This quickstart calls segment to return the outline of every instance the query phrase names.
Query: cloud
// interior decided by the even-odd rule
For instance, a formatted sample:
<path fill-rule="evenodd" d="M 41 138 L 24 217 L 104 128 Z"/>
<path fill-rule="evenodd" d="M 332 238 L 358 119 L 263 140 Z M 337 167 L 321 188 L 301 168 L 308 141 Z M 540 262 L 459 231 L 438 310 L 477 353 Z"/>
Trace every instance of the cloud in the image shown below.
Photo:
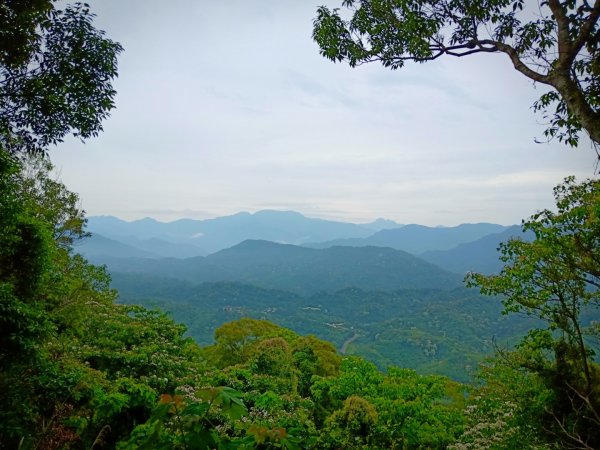
<path fill-rule="evenodd" d="M 150 215 L 166 220 L 184 216 L 200 218 L 265 208 L 294 209 L 314 216 L 367 222 L 377 217 L 436 225 L 473 221 L 513 223 L 552 203 L 551 188 L 568 174 L 592 175 L 594 157 L 585 147 L 574 152 L 559 144 L 537 145 L 532 142 L 544 129 L 530 110 L 531 101 L 539 94 L 501 55 L 439 60 L 431 64 L 411 65 L 394 72 L 373 64 L 354 69 L 324 60 L 310 36 L 315 7 L 309 2 L 270 0 L 218 2 L 181 1 L 176 8 L 164 2 L 105 0 L 94 5 L 99 25 L 125 46 L 117 85 L 117 106 L 100 137 L 84 144 L 70 139 L 51 153 L 68 186 L 79 193 L 89 214 L 113 214 L 128 218 Z"/>

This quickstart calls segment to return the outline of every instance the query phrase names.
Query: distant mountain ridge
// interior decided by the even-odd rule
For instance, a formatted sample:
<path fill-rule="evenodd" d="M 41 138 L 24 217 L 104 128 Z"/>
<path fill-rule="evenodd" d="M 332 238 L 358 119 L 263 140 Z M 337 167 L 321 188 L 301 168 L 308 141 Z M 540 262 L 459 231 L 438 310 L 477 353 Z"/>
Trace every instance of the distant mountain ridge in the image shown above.
<path fill-rule="evenodd" d="M 93 216 L 88 219 L 88 231 L 96 235 L 131 247 L 128 255 L 124 248 L 118 250 L 112 245 L 119 257 L 140 257 L 139 251 L 146 252 L 146 257 L 160 258 L 164 257 L 185 258 L 197 256 L 205 256 L 236 245 L 248 239 L 264 240 L 287 244 L 302 245 L 313 248 L 323 248 L 335 246 L 369 246 L 390 247 L 418 255 L 423 252 L 435 250 L 448 250 L 460 244 L 477 240 L 486 235 L 498 233 L 507 228 L 501 225 L 484 223 L 476 224 L 464 224 L 454 227 L 429 227 L 421 225 L 402 225 L 390 220 L 381 218 L 369 223 L 358 224 L 305 217 L 296 211 L 263 210 L 253 213 L 241 212 L 233 215 L 204 220 L 182 219 L 170 222 L 160 222 L 150 217 L 129 222 L 110 216 Z M 109 249 L 83 242 L 78 247 L 79 252 L 90 258 L 107 255 Z"/>
<path fill-rule="evenodd" d="M 129 222 L 110 216 L 93 216 L 88 219 L 88 230 L 95 234 L 166 257 L 186 257 L 209 254 L 235 245 L 247 239 L 257 239 L 297 245 L 308 242 L 329 240 L 339 238 L 348 238 L 367 237 L 383 227 L 396 227 L 401 225 L 394 222 L 380 219 L 368 224 L 358 224 L 304 217 L 299 212 L 264 210 L 253 213 L 241 212 L 233 215 L 204 220 L 182 219 L 171 222 L 160 222 L 150 218 L 146 218 Z M 166 243 L 189 246 L 188 250 L 179 246 L 179 253 L 173 246 L 169 247 Z M 148 240 L 157 240 L 154 246 Z M 85 243 L 83 247 L 85 254 Z"/>
<path fill-rule="evenodd" d="M 369 290 L 384 290 L 429 288 L 450 289 L 460 285 L 461 277 L 447 272 L 428 262 L 408 253 L 390 248 L 372 247 L 335 247 L 324 249 L 314 249 L 298 246 L 255 240 L 247 240 L 237 245 L 208 256 L 184 259 L 104 258 L 92 261 L 98 263 L 106 263 L 111 272 L 142 273 L 190 281 L 194 283 L 224 281 L 249 283 L 267 289 L 280 289 L 303 295 L 308 295 L 323 291 L 333 291 L 349 287 L 356 287 Z"/>
<path fill-rule="evenodd" d="M 400 228 L 404 226 L 403 224 L 400 224 L 392 220 L 382 218 L 378 218 L 374 221 L 369 223 L 364 223 L 360 225 L 371 230 L 375 232 L 380 231 L 386 229 L 391 229 Z"/>
<path fill-rule="evenodd" d="M 448 250 L 460 244 L 474 241 L 488 235 L 503 232 L 507 227 L 502 225 L 487 223 L 479 223 L 475 224 L 463 224 L 453 227 L 430 227 L 414 224 L 406 225 L 400 228 L 381 230 L 366 238 L 359 238 L 337 239 L 330 241 L 309 243 L 304 245 L 313 248 L 325 248 L 335 246 L 371 246 L 388 247 L 418 255 L 426 251 L 439 250 Z"/>
<path fill-rule="evenodd" d="M 497 273 L 501 270 L 504 264 L 499 258 L 501 253 L 498 250 L 500 244 L 514 238 L 530 241 L 533 239 L 533 232 L 524 233 L 521 226 L 515 225 L 508 228 L 502 232 L 489 235 L 475 241 L 461 244 L 454 248 L 449 250 L 437 250 L 425 252 L 420 255 L 422 258 L 448 271 L 460 274 L 464 274 L 470 271 L 488 274 Z"/>
<path fill-rule="evenodd" d="M 79 241 L 74 241 L 74 250 L 79 253 L 91 259 L 111 258 L 159 258 L 159 255 L 137 247 L 129 245 L 113 239 L 108 238 L 99 234 L 93 234 L 91 236 Z"/>

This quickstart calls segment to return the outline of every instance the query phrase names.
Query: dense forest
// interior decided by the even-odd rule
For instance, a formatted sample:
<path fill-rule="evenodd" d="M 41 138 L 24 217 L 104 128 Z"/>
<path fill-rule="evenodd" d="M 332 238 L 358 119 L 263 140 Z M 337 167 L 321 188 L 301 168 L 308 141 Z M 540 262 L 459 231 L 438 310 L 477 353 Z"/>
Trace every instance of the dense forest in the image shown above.
<path fill-rule="evenodd" d="M 77 242 L 89 238 L 78 195 L 54 178 L 47 149 L 71 133 L 84 140 L 97 134 L 113 105 L 116 59 L 122 47 L 94 28 L 88 5 L 78 4 L 59 11 L 52 1 L 4 2 L 0 7 L 0 385 L 0 447 L 10 449 L 230 449 L 234 448 L 391 449 L 600 449 L 600 367 L 596 361 L 600 337 L 600 181 L 567 179 L 554 189 L 555 210 L 542 210 L 522 223 L 529 239 L 514 238 L 500 245 L 502 269 L 492 274 L 469 272 L 462 288 L 459 276 L 393 248 L 337 246 L 333 250 L 296 247 L 294 263 L 280 257 L 281 244 L 250 241 L 203 258 L 180 277 L 182 260 L 173 260 L 171 277 L 158 278 L 159 272 L 119 271 L 112 284 L 108 268 L 91 264 L 75 250 Z M 557 14 L 557 21 L 583 30 L 591 65 L 579 64 L 577 71 L 591 76 L 582 83 L 593 107 L 597 107 L 599 2 L 574 10 L 575 2 L 548 2 L 555 11 L 587 16 L 578 19 Z M 198 279 L 209 260 L 215 269 L 233 252 L 241 279 L 231 282 Z M 328 42 L 342 24 L 321 9 L 315 39 Z M 387 2 L 360 1 L 365 10 L 353 26 L 364 32 Z M 569 99 L 566 131 L 573 134 L 595 123 L 587 116 L 579 122 Z M 514 18 L 523 2 L 488 2 L 496 20 L 507 7 Z M 458 11 L 470 19 L 484 21 L 490 14 L 483 7 Z M 407 277 L 379 277 L 378 262 Z M 357 46 L 344 48 L 350 57 L 370 57 Z M 251 282 L 271 273 L 270 286 L 252 286 Z M 363 263 L 355 265 L 354 253 L 362 255 Z M 267 259 L 256 250 L 267 246 Z M 175 320 L 189 321 L 188 328 Z"/>
<path fill-rule="evenodd" d="M 250 285 L 228 282 L 188 284 L 175 280 L 136 274 L 115 273 L 111 284 L 119 291 L 119 303 L 143 305 L 170 313 L 171 317 L 187 326 L 189 335 L 198 343 L 208 345 L 213 341 L 214 332 L 221 324 L 246 317 L 271 321 L 305 335 L 311 334 L 328 341 L 345 354 L 361 355 L 382 369 L 393 364 L 414 369 L 422 373 L 444 375 L 463 382 L 471 381 L 479 361 L 493 353 L 495 345 L 512 346 L 536 322 L 532 319 L 501 314 L 503 308 L 500 299 L 481 296 L 476 290 L 461 288 L 448 291 L 429 289 L 390 291 L 366 291 L 359 288 L 349 288 L 329 293 L 325 291 L 306 298 L 289 292 L 265 289 Z M 587 324 L 595 315 L 582 315 L 582 321 Z"/>

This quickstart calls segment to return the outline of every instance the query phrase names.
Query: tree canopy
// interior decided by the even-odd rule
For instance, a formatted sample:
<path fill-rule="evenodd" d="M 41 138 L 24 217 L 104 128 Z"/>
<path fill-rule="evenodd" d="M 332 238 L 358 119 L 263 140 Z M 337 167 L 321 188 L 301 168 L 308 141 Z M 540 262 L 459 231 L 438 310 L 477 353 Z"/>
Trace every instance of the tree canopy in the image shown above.
<path fill-rule="evenodd" d="M 59 10 L 48 0 L 2 2 L 0 6 L 0 146 L 6 151 L 13 154 L 26 152 L 33 153 L 45 152 L 49 146 L 60 142 L 68 134 L 84 139 L 97 135 L 102 129 L 102 122 L 114 106 L 115 91 L 111 83 L 117 75 L 117 56 L 122 50 L 121 45 L 104 37 L 104 33 L 93 26 L 93 15 L 87 5 L 78 3 Z"/>
<path fill-rule="evenodd" d="M 556 0 L 529 3 L 522 0 L 495 0 L 475 1 L 453 0 L 343 0 L 342 5 L 344 10 L 319 7 L 314 23 L 313 38 L 318 43 L 322 55 L 334 61 L 347 61 L 352 67 L 369 62 L 377 61 L 392 69 L 402 68 L 406 61 L 425 62 L 445 56 L 462 57 L 479 53 L 504 53 L 510 60 L 516 70 L 534 82 L 549 86 L 553 89 L 542 95 L 534 105 L 534 110 L 543 111 L 548 124 L 545 135 L 548 139 L 556 138 L 576 147 L 583 129 L 596 145 L 600 144 L 600 29 L 598 22 L 600 15 L 600 1 Z"/>
<path fill-rule="evenodd" d="M 469 283 L 480 287 L 483 293 L 490 295 L 504 295 L 505 313 L 523 313 L 539 319 L 539 326 L 531 329 L 514 353 L 504 355 L 514 367 L 536 376 L 550 393 L 540 414 L 546 417 L 541 428 L 560 443 L 562 448 L 597 448 L 600 444 L 600 395 L 598 388 L 600 381 L 600 369 L 593 359 L 598 350 L 598 336 L 600 329 L 596 320 L 600 301 L 600 181 L 592 179 L 578 184 L 571 176 L 555 189 L 556 211 L 543 210 L 524 223 L 524 227 L 536 234 L 533 243 L 514 239 L 501 246 L 502 259 L 507 264 L 498 275 L 488 276 L 472 273 L 468 278 Z"/>

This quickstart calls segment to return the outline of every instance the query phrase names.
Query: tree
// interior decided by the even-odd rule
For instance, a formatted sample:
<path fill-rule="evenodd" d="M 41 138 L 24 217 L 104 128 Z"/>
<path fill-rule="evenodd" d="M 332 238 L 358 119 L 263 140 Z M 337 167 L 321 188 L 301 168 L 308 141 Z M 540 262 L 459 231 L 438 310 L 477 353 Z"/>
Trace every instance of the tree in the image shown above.
<path fill-rule="evenodd" d="M 247 363 L 254 354 L 256 350 L 256 345 L 261 341 L 268 338 L 281 337 L 289 339 L 293 339 L 294 333 L 265 320 L 259 320 L 248 318 L 241 318 L 243 319 L 226 323 L 219 327 L 215 332 L 215 338 L 216 344 L 205 349 L 207 359 L 219 367 L 223 368 L 231 365 Z"/>
<path fill-rule="evenodd" d="M 512 240 L 501 246 L 501 259 L 507 264 L 498 275 L 489 276 L 470 274 L 467 278 L 468 284 L 479 287 L 486 295 L 504 295 L 505 313 L 522 313 L 539 319 L 540 327 L 531 330 L 514 353 L 502 356 L 513 361 L 515 366 L 539 377 L 552 392 L 546 411 L 548 415 L 545 429 L 565 447 L 580 445 L 572 448 L 599 448 L 600 442 L 600 369 L 593 361 L 597 348 L 598 322 L 594 322 L 600 302 L 600 180 L 589 180 L 579 184 L 571 177 L 554 189 L 557 211 L 543 210 L 524 223 L 522 227 L 535 233 L 535 241 Z"/>
<path fill-rule="evenodd" d="M 19 192 L 20 172 L 21 167 L 5 153 L 0 150 L 0 236 L 0 374 L 17 360 L 29 357 L 36 352 L 36 344 L 50 329 L 49 320 L 44 315 L 43 308 L 35 300 L 43 286 L 44 276 L 47 273 L 52 250 L 52 241 L 49 227 L 32 214 Z"/>
<path fill-rule="evenodd" d="M 336 448 L 363 449 L 370 448 L 372 431 L 376 426 L 378 418 L 378 414 L 374 406 L 367 400 L 357 395 L 353 395 L 345 399 L 342 408 L 334 412 L 327 420 L 325 424 L 325 428 L 327 432 L 323 441 L 320 445 L 324 448 Z"/>
<path fill-rule="evenodd" d="M 4 1 L 0 6 L 0 148 L 12 154 L 27 152 L 32 153 L 46 152 L 48 147 L 62 141 L 68 133 L 83 139 L 97 135 L 102 129 L 102 122 L 114 106 L 115 91 L 112 86 L 112 81 L 117 75 L 117 56 L 122 50 L 121 45 L 106 38 L 103 32 L 94 28 L 92 22 L 94 16 L 87 5 L 78 3 L 63 10 L 56 9 L 50 0 L 21 1 Z"/>
<path fill-rule="evenodd" d="M 34 0 L 32 1 L 18 1 L 2 2 L 0 9 L 0 64 L 12 67 L 17 67 L 27 62 L 35 50 L 37 37 L 36 28 L 52 8 L 52 0 Z"/>
<path fill-rule="evenodd" d="M 512 360 L 504 358 L 493 358 L 481 366 L 477 376 L 481 383 L 470 387 L 467 407 L 464 410 L 466 422 L 464 431 L 457 441 L 448 447 L 449 450 L 495 450 L 506 449 L 537 450 L 552 448 L 547 446 L 539 431 L 543 429 L 543 416 L 552 392 L 536 374 L 516 369 Z"/>
<path fill-rule="evenodd" d="M 414 370 L 388 367 L 387 374 L 381 373 L 374 364 L 357 357 L 345 357 L 342 362 L 340 374 L 336 377 L 316 377 L 310 392 L 316 407 L 315 414 L 319 424 L 323 423 L 318 448 L 392 448 L 415 449 L 429 448 L 433 449 L 444 448 L 455 439 L 462 429 L 463 416 L 460 410 L 464 395 L 458 384 L 442 377 L 429 375 L 418 375 Z"/>
<path fill-rule="evenodd" d="M 577 146 L 581 130 L 585 130 L 597 147 L 600 143 L 600 29 L 598 22 L 600 15 L 600 0 L 551 0 L 539 2 L 527 2 L 519 0 L 343 0 L 342 6 L 350 11 L 350 17 L 346 19 L 338 9 L 319 8 L 314 23 L 313 38 L 318 43 L 322 55 L 334 61 L 347 61 L 352 67 L 377 60 L 390 69 L 400 69 L 406 61 L 425 62 L 445 56 L 461 57 L 479 53 L 503 53 L 508 56 L 516 70 L 534 82 L 549 86 L 554 89 L 542 95 L 534 105 L 534 110 L 543 111 L 550 124 L 544 135 L 549 139 L 556 138 L 572 146 Z M 555 111 L 547 113 L 552 105 Z"/>
<path fill-rule="evenodd" d="M 73 241 L 85 235 L 83 211 L 78 208 L 78 197 L 59 182 L 50 178 L 53 166 L 39 155 L 17 158 L 0 151 L 0 309 L 0 408 L 0 447 L 28 449 L 89 448 L 113 448 L 117 440 L 127 438 L 135 425 L 148 419 L 159 395 L 182 385 L 198 385 L 204 366 L 198 345 L 185 335 L 185 327 L 175 323 L 164 314 L 139 307 L 115 304 L 116 292 L 110 288 L 110 279 L 105 268 L 93 266 L 71 250 Z"/>

